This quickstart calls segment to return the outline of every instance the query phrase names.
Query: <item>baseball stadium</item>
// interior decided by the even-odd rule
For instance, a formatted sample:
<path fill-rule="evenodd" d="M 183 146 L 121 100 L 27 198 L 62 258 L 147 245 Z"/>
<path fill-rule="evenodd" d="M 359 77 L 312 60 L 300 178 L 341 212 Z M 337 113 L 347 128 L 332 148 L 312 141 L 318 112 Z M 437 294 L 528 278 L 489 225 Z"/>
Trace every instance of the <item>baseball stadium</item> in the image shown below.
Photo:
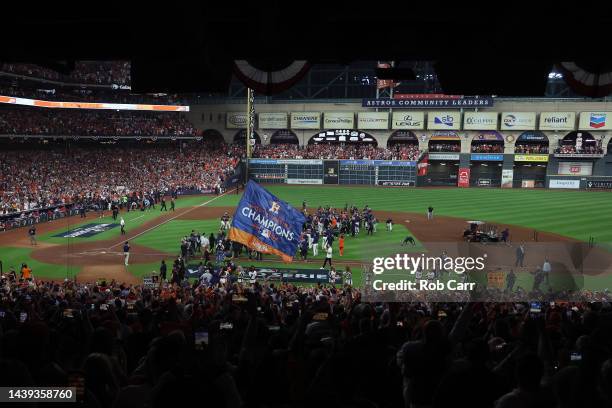
<path fill-rule="evenodd" d="M 23 402 L 99 408 L 186 406 L 196 400 L 213 407 L 357 407 L 362 408 L 517 407 L 612 407 L 612 66 L 583 40 L 580 47 L 551 45 L 544 51 L 532 44 L 542 21 L 515 21 L 533 26 L 530 35 L 500 30 L 471 44 L 488 56 L 491 44 L 507 44 L 515 36 L 525 36 L 524 57 L 477 64 L 456 50 L 466 49 L 456 33 L 470 15 L 449 26 L 441 16 L 411 23 L 415 46 L 373 45 L 367 16 L 330 3 L 325 6 L 337 19 L 322 16 L 300 25 L 288 6 L 275 2 L 243 10 L 228 4 L 149 13 L 140 17 L 105 16 L 53 20 L 51 12 L 22 25 L 40 33 L 35 41 L 22 37 L 0 48 L 0 404 Z M 166 21 L 177 36 L 160 35 L 154 48 L 144 34 L 152 21 Z M 375 29 L 391 38 L 407 38 L 398 11 L 389 16 L 393 27 Z M 421 34 L 434 24 L 440 31 L 432 36 L 447 43 L 443 54 L 435 41 Z M 65 38 L 78 27 L 89 35 L 87 44 Z M 227 32 L 227 25 L 248 28 L 251 37 Z M 588 35 L 608 38 L 595 25 Z M 609 16 L 592 18 L 609 28 Z"/>

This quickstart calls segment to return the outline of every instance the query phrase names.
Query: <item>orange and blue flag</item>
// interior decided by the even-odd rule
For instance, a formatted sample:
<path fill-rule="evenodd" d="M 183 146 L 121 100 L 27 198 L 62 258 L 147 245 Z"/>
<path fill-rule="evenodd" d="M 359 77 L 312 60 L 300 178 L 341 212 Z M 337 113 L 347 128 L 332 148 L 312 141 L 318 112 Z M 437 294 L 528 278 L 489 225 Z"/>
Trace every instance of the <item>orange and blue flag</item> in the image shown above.
<path fill-rule="evenodd" d="M 239 242 L 258 252 L 278 255 L 286 262 L 291 262 L 297 250 L 305 219 L 304 215 L 284 201 L 279 199 L 254 181 L 249 181 L 239 204 L 233 217 L 232 223 L 228 236 L 230 240 Z"/>

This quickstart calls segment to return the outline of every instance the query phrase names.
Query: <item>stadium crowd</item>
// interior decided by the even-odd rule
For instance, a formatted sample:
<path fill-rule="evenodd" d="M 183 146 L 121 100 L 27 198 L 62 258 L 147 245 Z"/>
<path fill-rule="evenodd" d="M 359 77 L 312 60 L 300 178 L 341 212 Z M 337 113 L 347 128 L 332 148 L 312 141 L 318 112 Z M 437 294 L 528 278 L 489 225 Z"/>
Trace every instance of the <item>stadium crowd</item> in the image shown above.
<path fill-rule="evenodd" d="M 562 145 L 556 149 L 555 148 L 555 153 L 562 154 L 603 154 L 603 150 L 600 146 L 594 145 L 583 145 L 581 149 L 577 149 L 575 145 Z"/>
<path fill-rule="evenodd" d="M 107 103 L 120 103 L 129 104 L 134 103 L 184 105 L 189 103 L 185 95 L 169 94 L 136 94 L 123 90 L 111 90 L 85 89 L 81 88 L 75 89 L 63 89 L 59 87 L 51 87 L 51 89 L 41 89 L 38 87 L 29 89 L 24 86 L 9 86 L 0 84 L 0 95 L 50 101 L 94 102 Z"/>
<path fill-rule="evenodd" d="M 358 159 L 381 160 L 417 160 L 419 156 L 420 152 L 417 144 L 399 144 L 389 148 L 383 148 L 370 145 L 342 144 L 314 144 L 301 147 L 297 145 L 289 144 L 272 144 L 268 145 L 256 145 L 253 153 L 253 157 L 266 158 L 285 158 L 308 159 Z"/>
<path fill-rule="evenodd" d="M 0 111 L 0 134 L 17 135 L 79 136 L 196 136 L 202 133 L 195 129 L 185 117 L 177 113 L 122 111 L 68 110 L 48 109 L 8 109 Z"/>
<path fill-rule="evenodd" d="M 548 145 L 532 144 L 515 144 L 515 153 L 530 154 L 548 154 L 549 150 Z"/>
<path fill-rule="evenodd" d="M 527 303 L 365 302 L 362 293 L 349 285 L 321 285 L 301 287 L 279 282 L 239 282 L 237 278 L 171 283 L 133 285 L 102 281 L 93 283 L 26 281 L 9 271 L 0 278 L 0 367 L 1 384 L 15 386 L 75 386 L 82 407 L 145 407 L 180 406 L 204 398 L 209 406 L 278 406 L 440 407 L 459 406 L 482 407 L 608 407 L 612 402 L 612 310 L 609 303 L 545 302 L 537 312 Z"/>
<path fill-rule="evenodd" d="M 0 214 L 4 214 L 64 204 L 104 200 L 119 202 L 122 196 L 136 193 L 142 197 L 146 193 L 185 190 L 215 190 L 235 168 L 240 157 L 233 154 L 237 151 L 224 145 L 212 146 L 201 142 L 190 145 L 185 149 L 175 146 L 151 146 L 147 145 L 108 147 L 73 147 L 69 149 L 53 147 L 39 150 L 0 150 Z"/>
<path fill-rule="evenodd" d="M 471 148 L 471 152 L 476 153 L 503 153 L 504 149 L 503 143 L 499 144 L 495 143 L 472 143 Z"/>
<path fill-rule="evenodd" d="M 130 76 L 131 64 L 126 61 L 114 61 L 110 62 L 92 61 L 77 61 L 73 70 L 67 75 L 61 74 L 54 70 L 33 64 L 15 63 L 5 63 L 0 66 L 0 72 L 6 72 L 36 78 L 70 83 L 108 85 L 114 84 L 119 85 L 129 85 L 131 81 Z"/>
<path fill-rule="evenodd" d="M 455 143 L 446 143 L 434 142 L 430 142 L 429 145 L 429 151 L 432 152 L 460 152 L 461 148 L 461 146 L 459 142 Z"/>

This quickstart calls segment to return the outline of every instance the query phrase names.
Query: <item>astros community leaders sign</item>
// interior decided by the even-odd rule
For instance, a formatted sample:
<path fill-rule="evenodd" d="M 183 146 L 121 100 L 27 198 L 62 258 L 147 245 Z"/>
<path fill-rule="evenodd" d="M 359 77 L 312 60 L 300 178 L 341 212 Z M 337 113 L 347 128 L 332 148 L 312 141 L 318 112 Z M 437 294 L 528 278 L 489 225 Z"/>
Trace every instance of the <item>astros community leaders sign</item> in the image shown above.
<path fill-rule="evenodd" d="M 460 99 L 445 98 L 443 99 L 375 99 L 367 98 L 362 100 L 362 107 L 382 107 L 415 108 L 454 108 L 477 107 L 489 107 L 493 106 L 493 98 L 489 97 L 465 97 Z"/>

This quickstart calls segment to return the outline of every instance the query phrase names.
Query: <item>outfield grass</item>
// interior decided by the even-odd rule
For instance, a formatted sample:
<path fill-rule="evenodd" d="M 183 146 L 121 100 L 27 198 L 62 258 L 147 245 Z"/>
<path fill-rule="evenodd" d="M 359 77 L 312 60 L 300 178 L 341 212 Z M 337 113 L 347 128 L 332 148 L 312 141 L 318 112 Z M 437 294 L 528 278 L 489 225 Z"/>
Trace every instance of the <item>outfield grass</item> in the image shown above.
<path fill-rule="evenodd" d="M 309 207 L 323 205 L 342 207 L 346 204 L 361 207 L 367 204 L 376 210 L 401 211 L 423 213 L 429 205 L 434 206 L 436 214 L 516 225 L 554 233 L 585 241 L 594 236 L 595 243 L 612 248 L 612 192 L 510 189 L 443 189 L 313 186 L 293 186 L 273 185 L 266 187 L 275 195 L 299 208 L 305 199 Z M 357 266 L 361 260 L 398 252 L 401 239 L 411 233 L 402 225 L 397 223 L 392 234 L 384 231 L 384 224 L 380 222 L 378 233 L 373 237 L 367 237 L 363 233 L 357 238 L 346 237 L 345 257 L 338 257 L 338 240 L 334 241 L 334 262 L 340 265 L 343 260 Z M 134 242 L 170 254 L 178 253 L 180 238 L 190 233 L 192 229 L 209 234 L 219 228 L 219 219 L 209 220 L 173 220 L 135 239 Z M 32 265 L 36 276 L 60 278 L 79 271 L 73 266 L 58 266 L 39 263 L 30 258 L 30 248 L 0 248 L 0 256 L 6 270 L 10 265 L 19 266 L 23 261 Z M 69 229 L 65 227 L 39 237 L 43 241 L 66 244 L 111 239 L 119 236 L 119 227 L 88 238 L 56 238 L 51 236 Z M 146 212 L 137 211 L 123 214 L 127 224 L 128 231 L 160 216 L 159 209 Z M 228 194 L 211 202 L 206 206 L 235 206 L 242 195 Z M 598 276 L 586 276 L 584 284 L 589 287 L 607 288 L 609 278 Z M 185 197 L 177 201 L 177 208 L 198 205 L 209 200 L 209 197 Z M 159 269 L 157 264 L 135 265 L 128 269 L 138 277 Z M 71 229 L 86 223 L 109 222 L 111 218 L 96 219 L 91 213 L 85 221 L 75 217 Z M 309 268 L 321 266 L 324 254 L 320 254 L 313 262 L 304 263 L 297 260 L 291 266 Z M 519 274 L 517 285 L 530 288 L 534 276 Z M 266 260 L 253 265 L 283 267 L 283 262 Z M 409 250 L 416 252 L 423 251 L 419 242 L 417 247 Z M 355 283 L 361 280 L 357 272 L 354 276 Z"/>
<path fill-rule="evenodd" d="M 167 212 L 160 213 L 158 204 L 157 208 L 146 211 L 138 211 L 122 212 L 116 221 L 113 220 L 110 211 L 104 211 L 108 216 L 99 219 L 94 211 L 87 214 L 87 218 L 70 217 L 69 220 L 75 222 L 67 227 L 59 228 L 48 233 L 40 235 L 38 239 L 44 242 L 63 244 L 85 242 L 91 242 L 112 239 L 120 236 L 120 228 L 119 226 L 98 234 L 88 237 L 67 238 L 55 237 L 53 236 L 86 224 L 113 223 L 119 224 L 120 217 L 123 217 L 126 223 L 126 232 L 136 228 L 154 219 Z M 176 204 L 177 209 L 199 205 L 211 199 L 208 197 L 194 196 L 177 199 Z M 24 235 L 27 231 L 28 230 L 24 230 Z"/>
<path fill-rule="evenodd" d="M 345 241 L 345 248 L 343 257 L 339 255 L 338 238 L 333 243 L 333 259 L 338 262 L 347 261 L 368 261 L 377 256 L 385 256 L 394 254 L 401 249 L 407 252 L 423 252 L 425 249 L 419 241 L 415 239 L 417 245 L 414 247 L 410 246 L 400 247 L 402 240 L 408 235 L 412 235 L 408 229 L 400 224 L 395 225 L 392 232 L 385 231 L 384 224 L 379 223 L 378 230 L 373 236 L 369 236 L 363 231 L 356 237 L 346 236 Z M 193 229 L 199 232 L 204 232 L 208 235 L 212 232 L 216 232 L 219 227 L 219 219 L 209 220 L 173 220 L 133 240 L 135 244 L 142 245 L 163 252 L 174 254 L 180 252 L 180 241 L 182 237 L 190 234 Z M 321 249 L 316 257 L 312 257 L 312 251 L 308 252 L 308 259 L 318 260 L 322 263 L 325 255 Z M 300 257 L 296 256 L 296 260 Z"/>
<path fill-rule="evenodd" d="M 425 214 L 428 206 L 434 207 L 435 214 L 494 222 L 511 224 L 558 234 L 585 241 L 591 237 L 595 238 L 596 243 L 612 247 L 612 192 L 512 189 L 450 188 L 446 189 L 405 188 L 313 186 L 298 186 L 270 185 L 265 187 L 275 195 L 295 206 L 301 207 L 302 201 L 306 200 L 308 206 L 314 207 L 328 205 L 335 207 L 354 204 L 361 208 L 366 204 L 376 210 L 415 212 Z M 212 202 L 210 206 L 236 206 L 241 196 L 230 194 Z"/>
<path fill-rule="evenodd" d="M 61 279 L 68 277 L 73 277 L 81 271 L 81 267 L 69 264 L 61 265 L 57 265 L 39 262 L 30 257 L 32 250 L 31 248 L 25 248 L 3 247 L 0 251 L 0 261 L 2 261 L 3 271 L 8 272 L 10 267 L 14 267 L 18 275 L 22 263 L 26 263 L 32 270 L 33 274 L 36 278 Z"/>

